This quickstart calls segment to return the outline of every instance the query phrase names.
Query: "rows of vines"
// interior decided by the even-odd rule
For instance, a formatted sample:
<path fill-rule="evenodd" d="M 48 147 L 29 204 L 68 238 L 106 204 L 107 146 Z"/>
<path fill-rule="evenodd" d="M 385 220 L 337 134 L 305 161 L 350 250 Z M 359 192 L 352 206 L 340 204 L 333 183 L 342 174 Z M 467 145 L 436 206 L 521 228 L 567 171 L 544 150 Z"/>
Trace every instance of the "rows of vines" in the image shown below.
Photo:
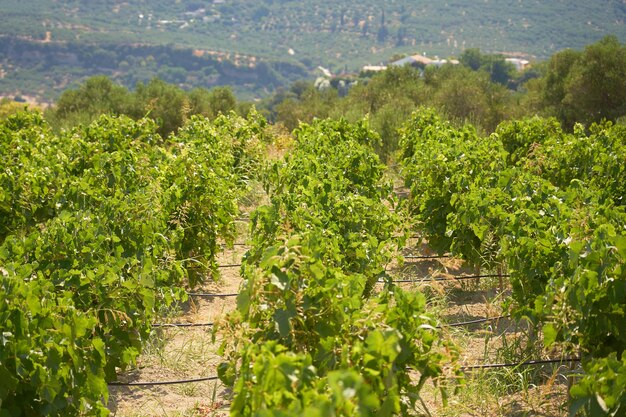
<path fill-rule="evenodd" d="M 384 168 L 372 149 L 379 137 L 363 123 L 353 125 L 343 121 L 318 121 L 310 125 L 303 125 L 295 131 L 295 146 L 284 159 L 271 166 L 266 177 L 266 187 L 272 203 L 258 208 L 251 218 L 252 247 L 244 259 L 242 291 L 237 300 L 237 308 L 221 328 L 227 337 L 222 349 L 224 361 L 219 368 L 220 379 L 234 389 L 230 415 L 325 416 L 329 415 L 378 416 L 404 415 L 420 405 L 420 391 L 426 381 L 441 376 L 445 365 L 456 357 L 455 351 L 440 335 L 434 318 L 425 312 L 426 299 L 422 294 L 389 287 L 375 288 L 378 282 L 387 279 L 385 267 L 401 240 L 393 236 L 401 221 L 391 209 L 397 203 L 391 196 L 392 186 L 383 176 Z"/>
<path fill-rule="evenodd" d="M 150 333 L 152 323 L 162 309 L 186 297 L 183 286 L 194 285 L 217 269 L 214 258 L 220 240 L 232 242 L 235 233 L 234 220 L 238 213 L 237 199 L 246 189 L 246 180 L 257 170 L 265 121 L 253 114 L 247 120 L 227 115 L 212 121 L 192 117 L 176 135 L 162 138 L 153 120 L 103 117 L 91 124 L 55 135 L 38 113 L 21 113 L 0 122 L 0 416 L 69 415 L 107 415 L 108 382 L 114 381 L 118 372 L 134 363 Z"/>
<path fill-rule="evenodd" d="M 588 131 L 579 124 L 571 134 L 562 131 L 556 120 L 536 118 L 503 123 L 490 137 L 480 137 L 472 127 L 454 128 L 431 110 L 423 109 L 413 115 L 402 133 L 402 163 L 405 180 L 411 191 L 410 209 L 431 246 L 441 253 L 449 251 L 478 267 L 509 271 L 512 285 L 511 308 L 520 316 L 528 317 L 541 326 L 545 345 L 556 345 L 573 356 L 581 355 L 585 373 L 572 389 L 572 412 L 584 408 L 592 415 L 622 415 L 626 408 L 626 221 L 624 194 L 626 186 L 626 126 L 607 124 L 591 126 Z"/>
<path fill-rule="evenodd" d="M 266 122 L 254 112 L 246 119 L 232 115 L 210 120 L 192 116 L 177 133 L 163 139 L 153 121 L 102 116 L 95 123 L 55 134 L 38 113 L 21 113 L 0 122 L 0 417 L 47 415 L 107 415 L 108 382 L 136 361 L 157 317 L 173 303 L 186 300 L 186 290 L 217 272 L 215 257 L 221 242 L 233 243 L 239 201 L 253 175 L 262 181 L 270 201 L 251 214 L 251 246 L 240 269 L 243 280 L 236 309 L 220 322 L 222 363 L 216 369 L 221 381 L 232 389 L 232 416 L 407 415 L 423 407 L 420 392 L 429 379 L 438 384 L 445 400 L 448 381 L 458 378 L 457 350 L 438 329 L 436 319 L 426 311 L 426 297 L 395 287 L 385 269 L 406 238 L 396 234 L 404 228 L 386 171 L 373 149 L 381 139 L 363 122 L 317 121 L 294 130 L 295 143 L 284 158 L 266 166 L 261 162 L 266 138 Z M 451 252 L 476 267 L 508 273 L 512 283 L 511 311 L 541 327 L 544 342 L 569 356 L 581 356 L 585 372 L 571 389 L 573 413 L 583 408 L 591 415 L 621 415 L 626 409 L 626 201 L 626 126 L 607 123 L 565 133 L 555 120 L 535 118 L 503 123 L 492 136 L 482 137 L 470 126 L 455 128 L 431 110 L 423 109 L 415 113 L 401 131 L 402 172 L 410 191 L 407 207 L 432 248 L 440 253 Z"/>

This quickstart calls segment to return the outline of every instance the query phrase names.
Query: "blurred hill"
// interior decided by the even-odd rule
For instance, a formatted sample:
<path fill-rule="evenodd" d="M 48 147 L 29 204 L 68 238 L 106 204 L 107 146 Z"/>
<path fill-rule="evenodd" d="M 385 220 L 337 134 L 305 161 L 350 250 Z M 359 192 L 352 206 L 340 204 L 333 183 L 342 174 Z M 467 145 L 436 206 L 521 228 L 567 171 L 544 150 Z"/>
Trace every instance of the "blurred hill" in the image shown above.
<path fill-rule="evenodd" d="M 156 76 L 181 87 L 231 85 L 239 96 L 247 98 L 262 97 L 277 87 L 305 77 L 312 77 L 319 65 L 335 73 L 356 71 L 366 64 L 376 64 L 398 55 L 417 52 L 440 57 L 459 56 L 466 48 L 480 48 L 483 52 L 542 59 L 564 48 L 578 49 L 612 33 L 622 42 L 626 41 L 626 0 L 587 1 L 487 0 L 478 1 L 364 0 L 357 3 L 351 1 L 241 0 L 136 0 L 114 1 L 3 0 L 0 21 L 0 95 L 18 94 L 54 98 L 64 89 L 93 74 L 106 74 L 130 87 Z"/>

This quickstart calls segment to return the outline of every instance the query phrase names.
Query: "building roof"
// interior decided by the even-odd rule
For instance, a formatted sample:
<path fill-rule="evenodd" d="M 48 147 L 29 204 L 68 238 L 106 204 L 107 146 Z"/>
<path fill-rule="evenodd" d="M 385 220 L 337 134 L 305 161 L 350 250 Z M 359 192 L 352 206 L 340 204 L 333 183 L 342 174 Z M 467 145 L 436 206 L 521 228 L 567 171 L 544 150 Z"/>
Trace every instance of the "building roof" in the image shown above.
<path fill-rule="evenodd" d="M 427 65 L 432 64 L 433 60 L 422 55 L 417 54 L 417 55 L 408 56 L 399 60 L 393 62 L 389 65 L 396 66 L 403 66 L 407 64 L 413 65 L 414 64 L 421 63 L 419 64 Z"/>
<path fill-rule="evenodd" d="M 362 70 L 363 71 L 367 72 L 368 71 L 377 72 L 386 70 L 387 68 L 386 66 L 378 65 L 367 65 L 363 67 Z"/>

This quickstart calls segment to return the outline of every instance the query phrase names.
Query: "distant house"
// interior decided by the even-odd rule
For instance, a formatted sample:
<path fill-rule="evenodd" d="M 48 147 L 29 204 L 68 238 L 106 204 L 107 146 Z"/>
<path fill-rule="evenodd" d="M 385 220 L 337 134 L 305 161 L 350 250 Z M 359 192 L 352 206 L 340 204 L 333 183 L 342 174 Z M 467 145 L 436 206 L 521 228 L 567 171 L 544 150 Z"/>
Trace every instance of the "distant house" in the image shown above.
<path fill-rule="evenodd" d="M 518 58 L 506 58 L 505 61 L 512 64 L 516 69 L 519 72 L 525 70 L 530 64 L 531 63 L 527 60 Z"/>
<path fill-rule="evenodd" d="M 318 66 L 317 69 L 321 71 L 324 76 L 330 78 L 332 77 L 332 74 L 329 69 L 325 68 L 321 66 Z"/>
<path fill-rule="evenodd" d="M 199 18 L 203 17 L 206 13 L 206 9 L 204 8 L 199 8 L 194 11 L 189 11 L 184 13 L 184 16 L 188 18 Z"/>
<path fill-rule="evenodd" d="M 446 64 L 457 65 L 461 62 L 460 61 L 453 59 L 449 60 L 443 59 L 435 59 L 437 60 L 433 60 L 430 64 L 427 65 L 433 65 L 439 67 L 440 67 Z"/>
<path fill-rule="evenodd" d="M 390 66 L 403 66 L 407 65 L 416 66 L 425 66 L 431 64 L 433 60 L 422 55 L 417 54 L 417 55 L 408 56 L 399 60 L 390 63 Z"/>
<path fill-rule="evenodd" d="M 417 67 L 424 67 L 432 65 L 439 67 L 445 64 L 450 64 L 455 65 L 459 64 L 459 60 L 449 60 L 436 58 L 434 59 L 429 58 L 423 55 L 418 54 L 416 55 L 412 55 L 390 63 L 390 66 L 400 66 L 409 65 Z"/>
<path fill-rule="evenodd" d="M 387 69 L 387 66 L 379 65 L 367 65 L 362 68 L 363 73 L 364 72 L 378 72 L 383 71 Z"/>

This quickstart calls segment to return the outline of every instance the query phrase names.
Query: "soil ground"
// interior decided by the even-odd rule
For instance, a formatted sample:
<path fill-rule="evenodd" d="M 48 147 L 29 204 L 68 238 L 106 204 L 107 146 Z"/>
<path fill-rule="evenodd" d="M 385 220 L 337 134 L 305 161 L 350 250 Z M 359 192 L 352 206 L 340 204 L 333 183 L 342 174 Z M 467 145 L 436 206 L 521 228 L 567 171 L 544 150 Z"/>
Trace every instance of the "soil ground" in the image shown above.
<path fill-rule="evenodd" d="M 466 373 L 465 382 L 444 404 L 438 388 L 431 384 L 422 392 L 423 406 L 419 413 L 435 416 L 567 416 L 567 367 L 544 366 L 536 367 L 473 371 Z M 119 377 L 125 381 L 160 381 L 215 376 L 220 357 L 216 354 L 220 341 L 214 339 L 211 328 L 194 327 L 190 328 L 164 328 L 156 330 L 145 351 L 140 357 L 137 368 Z M 229 390 L 218 381 L 150 387 L 115 387 L 111 389 L 109 407 L 113 416 L 125 417 L 154 416 L 228 416 Z M 465 326 L 445 328 L 443 333 L 459 345 L 461 365 L 468 365 L 503 362 L 516 362 L 547 357 L 549 353 L 542 350 L 526 324 L 515 322 L 508 317 L 499 320 Z M 500 292 L 498 279 L 483 279 L 475 282 L 465 281 L 409 283 L 398 284 L 408 289 L 419 288 L 429 296 L 432 311 L 440 317 L 442 323 L 455 323 L 503 315 L 502 302 L 507 296 L 506 283 Z M 475 274 L 475 270 L 464 267 L 461 260 L 448 258 L 428 260 L 406 260 L 403 264 L 393 263 L 387 268 L 390 275 L 399 278 L 423 279 L 427 277 L 447 277 Z M 169 318 L 168 322 L 187 323 L 212 323 L 235 308 L 235 298 L 192 298 L 181 309 L 180 314 Z M 225 293 L 237 293 L 241 280 L 238 267 L 220 269 L 221 278 L 202 287 L 198 292 Z M 218 256 L 218 265 L 239 264 L 247 248 L 243 246 L 236 246 L 232 249 L 226 249 Z M 410 239 L 402 255 L 429 254 L 428 248 Z"/>

